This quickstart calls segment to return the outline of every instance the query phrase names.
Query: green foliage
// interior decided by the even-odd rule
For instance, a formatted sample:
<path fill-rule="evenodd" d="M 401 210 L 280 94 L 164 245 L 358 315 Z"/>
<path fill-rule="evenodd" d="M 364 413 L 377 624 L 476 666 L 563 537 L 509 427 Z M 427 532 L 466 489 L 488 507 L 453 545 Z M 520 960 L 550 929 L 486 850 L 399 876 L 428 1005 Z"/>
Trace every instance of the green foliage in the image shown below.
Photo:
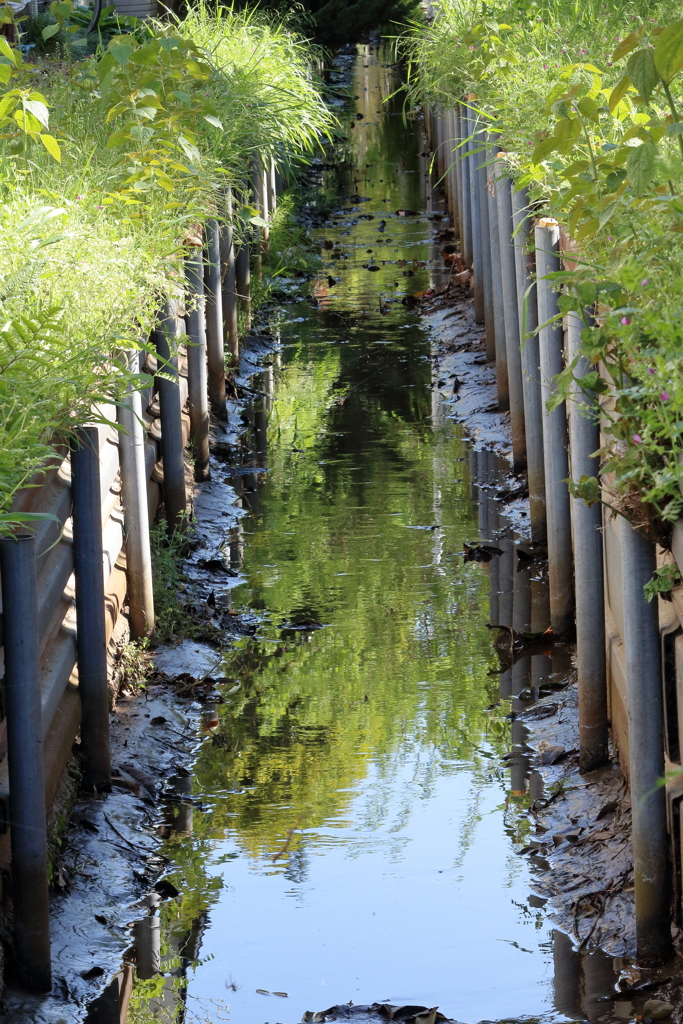
<path fill-rule="evenodd" d="M 679 569 L 675 563 L 668 563 L 657 568 L 650 581 L 645 585 L 644 589 L 645 597 L 649 603 L 657 596 L 668 597 L 670 600 L 670 593 L 673 588 L 679 584 L 683 578 Z"/>
<path fill-rule="evenodd" d="M 683 393 L 678 385 L 683 369 L 683 341 L 680 268 L 683 258 L 683 26 L 676 7 L 666 0 L 636 6 L 611 0 L 604 5 L 536 2 L 527 6 L 504 0 L 487 5 L 486 15 L 470 0 L 443 0 L 432 26 L 419 25 L 401 44 L 408 59 L 414 97 L 426 93 L 431 100 L 448 106 L 466 93 L 485 126 L 502 134 L 500 143 L 518 187 L 527 186 L 535 214 L 555 216 L 570 235 L 575 268 L 552 276 L 565 293 L 561 300 L 563 314 L 587 308 L 600 315 L 587 321 L 582 334 L 582 353 L 596 369 L 578 385 L 600 396 L 606 442 L 601 454 L 602 473 L 612 475 L 615 507 L 640 523 L 646 515 L 653 535 L 666 543 L 673 523 L 683 512 Z M 577 396 L 572 366 L 558 380 L 554 403 Z"/>
<path fill-rule="evenodd" d="M 280 24 L 259 17 L 203 5 L 182 22 L 136 24 L 133 18 L 115 24 L 109 11 L 96 53 L 72 63 L 72 46 L 68 46 L 69 67 L 26 64 L 21 51 L 0 37 L 0 362 L 0 534 L 27 520 L 11 512 L 14 495 L 45 463 L 59 442 L 78 424 L 98 418 L 111 421 L 129 383 L 146 387 L 146 377 L 130 377 L 119 352 L 141 347 L 141 338 L 148 338 L 160 297 L 179 286 L 185 238 L 209 217 L 222 216 L 225 185 L 236 185 L 252 152 L 271 153 L 281 167 L 291 166 L 310 153 L 335 122 L 323 101 L 318 82 L 309 75 L 311 53 L 306 43 Z M 40 28 L 40 38 L 78 40 L 89 11 L 76 9 L 70 0 L 54 0 L 49 21 Z M 237 213 L 235 227 L 238 238 L 251 214 L 248 205 Z M 0 19 L 12 20 L 10 8 L 2 8 Z"/>

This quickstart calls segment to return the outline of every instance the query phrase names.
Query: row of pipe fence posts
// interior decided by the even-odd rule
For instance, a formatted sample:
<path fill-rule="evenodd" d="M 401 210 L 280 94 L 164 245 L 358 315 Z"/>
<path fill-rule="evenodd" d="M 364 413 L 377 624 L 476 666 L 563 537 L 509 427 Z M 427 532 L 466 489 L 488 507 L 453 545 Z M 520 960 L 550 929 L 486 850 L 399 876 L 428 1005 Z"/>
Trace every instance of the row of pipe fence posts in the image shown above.
<path fill-rule="evenodd" d="M 275 209 L 280 178 L 271 156 L 253 160 L 252 195 L 246 186 L 237 198 L 226 192 L 224 217 L 207 221 L 204 245 L 190 249 L 185 261 L 185 293 L 167 297 L 153 333 L 156 361 L 146 350 L 121 353 L 129 370 L 137 373 L 146 365 L 154 373 L 160 411 L 164 509 L 169 532 L 184 528 L 187 508 L 185 441 L 180 381 L 183 370 L 181 344 L 185 342 L 188 385 L 189 437 L 196 481 L 208 479 L 210 410 L 218 420 L 226 419 L 226 352 L 232 366 L 239 358 L 238 309 L 242 309 L 248 325 L 250 298 L 250 256 L 260 260 L 260 246 L 267 246 L 268 227 L 262 227 L 237 243 L 233 233 L 233 202 L 255 205 L 266 224 Z M 23 530 L 0 541 L 4 667 L 3 699 L 7 725 L 9 784 L 9 812 L 14 920 L 14 950 L 19 983 L 35 991 L 51 990 L 51 963 L 44 751 L 41 693 L 37 536 Z M 70 441 L 71 505 L 73 525 L 73 563 L 76 595 L 78 687 L 81 703 L 80 747 L 84 789 L 94 793 L 111 787 L 111 769 L 99 437 L 97 426 L 77 428 Z M 153 636 L 155 624 L 145 443 L 147 439 L 141 393 L 130 384 L 125 402 L 117 409 L 121 496 L 124 512 L 125 548 L 130 631 L 133 639 Z"/>
<path fill-rule="evenodd" d="M 471 95 L 448 111 L 425 105 L 425 125 L 438 179 L 443 183 L 464 263 L 473 272 L 473 309 L 475 321 L 484 325 L 487 359 L 496 366 L 499 410 L 510 410 L 513 468 L 528 475 L 532 545 L 548 554 L 551 629 L 556 637 L 570 637 L 576 629 L 581 771 L 591 772 L 608 761 L 608 711 L 602 504 L 589 505 L 571 494 L 566 481 L 599 475 L 595 454 L 600 446 L 600 415 L 596 395 L 576 389 L 571 402 L 547 407 L 554 388 L 553 378 L 578 357 L 577 376 L 581 375 L 580 334 L 592 321 L 588 310 L 585 321 L 576 314 L 560 317 L 559 294 L 547 276 L 563 268 L 560 225 L 553 219 L 536 215 L 524 188 L 516 189 L 507 159 Z M 629 733 L 629 775 L 633 804 L 633 838 L 638 958 L 660 963 L 671 953 L 669 858 L 665 788 L 658 784 L 664 773 L 661 657 L 656 601 L 649 605 L 642 591 L 655 566 L 655 547 L 623 520 L 619 526 Z"/>

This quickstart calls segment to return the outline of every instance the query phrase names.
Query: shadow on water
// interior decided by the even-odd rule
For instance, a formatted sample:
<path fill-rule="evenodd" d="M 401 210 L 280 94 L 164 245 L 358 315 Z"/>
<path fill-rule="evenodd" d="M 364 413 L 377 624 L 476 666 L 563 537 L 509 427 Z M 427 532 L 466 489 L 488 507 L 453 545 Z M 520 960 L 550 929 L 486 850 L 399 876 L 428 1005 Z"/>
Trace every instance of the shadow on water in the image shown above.
<path fill-rule="evenodd" d="M 509 643 L 510 631 L 541 634 L 548 624 L 545 570 L 510 526 L 501 498 L 510 469 L 491 452 L 471 450 L 460 427 L 444 418 L 431 382 L 431 338 L 406 297 L 436 284 L 442 271 L 436 235 L 444 225 L 415 129 L 403 126 L 400 101 L 384 102 L 395 86 L 393 69 L 370 47 L 335 59 L 336 82 L 350 82 L 355 99 L 342 113 L 350 136 L 319 181 L 334 212 L 318 234 L 327 260 L 307 302 L 283 305 L 275 321 L 280 348 L 255 381 L 239 457 L 223 468 L 244 514 L 225 546 L 231 577 L 216 599 L 254 622 L 254 634 L 239 641 L 226 657 L 220 698 L 205 713 L 205 731 L 192 777 L 180 771 L 167 781 L 161 833 L 170 868 L 166 890 L 148 897 L 124 968 L 90 1010 L 88 1024 L 232 1020 L 237 1024 L 300 1020 L 304 1012 L 344 1002 L 436 1005 L 456 1020 L 616 1021 L 629 1015 L 630 1004 L 613 1002 L 620 961 L 576 952 L 567 937 L 553 929 L 533 888 L 533 869 L 516 853 L 530 833 L 528 803 L 542 795 L 542 779 L 530 770 L 525 728 L 515 715 L 566 680 L 570 651 L 539 641 L 521 653 Z"/>

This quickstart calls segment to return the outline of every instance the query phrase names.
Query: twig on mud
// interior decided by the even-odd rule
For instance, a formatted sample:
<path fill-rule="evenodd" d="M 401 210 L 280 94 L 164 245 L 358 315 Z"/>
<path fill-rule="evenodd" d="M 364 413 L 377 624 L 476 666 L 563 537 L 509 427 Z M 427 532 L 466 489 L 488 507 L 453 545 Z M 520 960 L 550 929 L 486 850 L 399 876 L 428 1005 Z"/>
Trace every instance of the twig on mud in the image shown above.
<path fill-rule="evenodd" d="M 112 830 L 119 838 L 137 854 L 140 855 L 139 849 L 119 831 L 106 813 L 102 813 L 105 819 Z"/>
<path fill-rule="evenodd" d="M 579 951 L 586 947 L 587 944 L 593 935 L 604 912 L 607 900 L 605 894 L 596 894 L 601 901 L 600 906 L 596 914 L 592 925 L 588 933 L 584 939 L 580 941 L 580 944 L 578 948 Z M 580 938 L 577 924 L 577 939 Z M 577 906 L 580 901 L 578 901 Z"/>

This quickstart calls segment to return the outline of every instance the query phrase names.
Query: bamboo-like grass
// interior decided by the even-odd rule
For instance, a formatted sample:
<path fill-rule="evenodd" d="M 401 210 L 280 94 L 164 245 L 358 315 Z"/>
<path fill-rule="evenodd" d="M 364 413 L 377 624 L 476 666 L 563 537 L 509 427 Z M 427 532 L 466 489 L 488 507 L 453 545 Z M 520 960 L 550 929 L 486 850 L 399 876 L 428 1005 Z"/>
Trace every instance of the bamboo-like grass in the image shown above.
<path fill-rule="evenodd" d="M 191 39 L 205 50 L 213 72 L 205 87 L 220 115 L 221 131 L 203 122 L 196 126 L 200 158 L 191 175 L 180 176 L 171 195 L 157 187 L 146 188 L 133 199 L 121 191 L 120 153 L 106 146 L 111 129 L 97 100 L 81 83 L 86 60 L 66 74 L 64 65 L 40 65 L 35 79 L 50 108 L 50 132 L 59 138 L 63 157 L 59 164 L 38 144 L 29 144 L 23 154 L 12 153 L 6 141 L 0 149 L 0 462 L 0 533 L 17 526 L 10 512 L 15 494 L 45 461 L 54 441 L 91 418 L 93 404 L 120 401 L 127 383 L 117 352 L 135 347 L 148 336 L 161 295 L 180 280 L 185 239 L 208 217 L 221 215 L 224 188 L 247 178 L 250 158 L 257 152 L 272 154 L 281 166 L 289 169 L 312 152 L 334 123 L 311 67 L 314 55 L 307 43 L 278 21 L 203 3 L 171 27 L 174 33 Z M 169 34 L 170 26 L 159 22 L 145 28 L 148 33 Z"/>

